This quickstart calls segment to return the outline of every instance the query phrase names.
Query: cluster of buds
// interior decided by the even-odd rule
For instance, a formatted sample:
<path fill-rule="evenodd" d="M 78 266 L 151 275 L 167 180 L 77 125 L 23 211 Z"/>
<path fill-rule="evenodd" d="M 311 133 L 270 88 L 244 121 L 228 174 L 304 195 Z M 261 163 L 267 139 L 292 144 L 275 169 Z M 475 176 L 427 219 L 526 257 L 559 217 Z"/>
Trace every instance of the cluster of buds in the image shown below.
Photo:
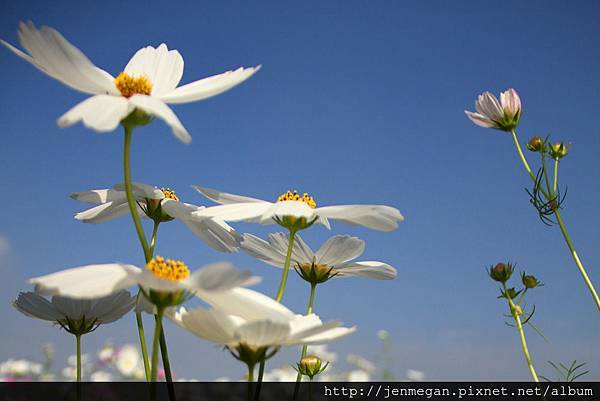
<path fill-rule="evenodd" d="M 500 262 L 488 269 L 489 276 L 495 281 L 502 283 L 503 288 L 499 297 L 513 300 L 515 299 L 524 291 L 538 287 L 543 286 L 543 285 L 535 276 L 526 274 L 525 271 L 521 272 L 521 281 L 524 288 L 518 291 L 514 288 L 507 288 L 506 285 L 514 271 L 514 265 L 510 263 L 504 263 Z"/>
<path fill-rule="evenodd" d="M 548 154 L 552 159 L 559 160 L 565 157 L 569 150 L 571 145 L 563 142 L 550 143 L 547 138 L 543 139 L 538 136 L 534 136 L 528 141 L 527 146 L 528 149 L 533 152 L 540 153 L 545 155 Z"/>
<path fill-rule="evenodd" d="M 315 376 L 321 373 L 326 369 L 330 362 L 323 363 L 320 358 L 314 355 L 309 355 L 302 358 L 295 368 L 300 374 L 308 377 L 312 381 Z"/>

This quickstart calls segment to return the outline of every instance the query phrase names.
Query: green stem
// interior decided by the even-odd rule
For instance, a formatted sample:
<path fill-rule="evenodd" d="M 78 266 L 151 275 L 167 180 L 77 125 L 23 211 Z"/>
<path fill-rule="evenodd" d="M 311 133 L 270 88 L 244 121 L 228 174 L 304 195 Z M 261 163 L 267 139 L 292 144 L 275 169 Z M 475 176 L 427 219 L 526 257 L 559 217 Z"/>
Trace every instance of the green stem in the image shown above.
<path fill-rule="evenodd" d="M 81 382 L 81 336 L 82 335 L 79 334 L 75 335 L 76 339 L 76 349 L 77 365 L 76 370 L 77 368 L 77 383 Z"/>
<path fill-rule="evenodd" d="M 145 373 L 146 381 L 150 381 L 150 367 L 148 359 L 148 355 L 146 341 L 143 324 L 141 311 L 138 311 L 136 307 L 136 317 L 139 339 L 143 358 L 144 369 Z M 142 295 L 140 291 L 138 291 L 137 299 L 137 303 Z"/>
<path fill-rule="evenodd" d="M 247 401 L 252 401 L 253 397 L 253 392 L 254 372 L 255 364 L 250 364 L 250 363 L 246 366 L 248 366 L 248 370 L 247 397 Z"/>
<path fill-rule="evenodd" d="M 558 175 L 558 168 L 559 162 L 558 158 L 555 159 L 554 170 L 553 189 L 553 193 L 557 194 L 556 193 L 557 189 Z"/>
<path fill-rule="evenodd" d="M 164 310 L 159 307 L 157 308 L 156 321 L 154 335 L 152 354 L 151 373 L 151 381 L 154 382 L 157 380 L 158 362 L 158 355 L 160 339 L 161 334 L 162 330 L 162 318 Z"/>
<path fill-rule="evenodd" d="M 503 284 L 504 288 L 504 291 L 507 296 L 507 300 L 509 305 L 510 312 L 514 319 L 516 323 L 519 334 L 524 356 L 534 382 L 539 382 L 539 380 L 532 362 L 526 341 L 525 336 L 520 317 L 520 314 L 518 313 L 517 306 L 513 303 L 512 299 L 508 297 L 508 292 L 505 284 Z"/>
<path fill-rule="evenodd" d="M 132 193 L 131 184 L 130 153 L 132 129 L 129 125 L 124 125 L 124 147 L 123 160 L 124 180 L 126 196 L 129 208 L 139 240 L 143 250 L 146 262 L 148 262 L 151 258 L 146 240 L 145 234 L 142 227 L 137 210 L 137 203 Z M 144 334 L 143 323 L 141 313 L 140 311 L 136 311 L 136 318 L 140 343 L 147 381 L 150 380 L 148 356 Z"/>
<path fill-rule="evenodd" d="M 315 283 L 311 283 L 311 287 L 307 312 L 308 315 L 312 314 L 316 287 L 318 285 Z M 301 356 L 301 360 L 306 356 L 307 350 L 307 345 L 305 344 L 302 349 Z M 297 386 L 299 382 L 300 383 L 302 377 L 302 373 L 298 372 L 296 380 Z"/>
<path fill-rule="evenodd" d="M 595 302 L 598 309 L 600 310 L 600 299 L 591 281 L 588 276 L 586 271 L 579 258 L 566 229 L 565 225 L 558 208 L 554 208 L 554 213 L 556 217 L 565 241 L 570 251 L 572 257 L 590 292 Z M 512 135 L 519 155 L 524 166 L 535 185 L 536 182 L 536 178 L 533 174 L 525 158 L 515 132 L 516 131 L 512 130 Z M 541 188 L 542 192 L 546 198 L 547 201 L 552 201 L 552 196 Z M 557 177 L 557 164 L 555 164 L 555 177 Z"/>
<path fill-rule="evenodd" d="M 550 193 L 551 198 L 555 198 L 555 195 L 551 188 L 547 171 L 546 160 L 546 156 L 542 153 L 541 157 L 543 173 L 546 185 L 546 188 L 549 195 Z"/>
<path fill-rule="evenodd" d="M 555 209 L 554 212 L 558 223 L 566 243 L 570 251 L 571 255 L 593 298 L 599 311 L 600 309 L 600 299 L 591 281 L 588 276 L 586 271 L 580 260 L 578 255 L 574 247 L 566 229 L 564 222 L 558 209 Z"/>
<path fill-rule="evenodd" d="M 154 254 L 154 252 L 156 241 L 157 234 L 160 222 L 156 221 L 155 220 L 153 227 L 152 237 L 151 238 L 149 252 L 150 258 L 152 258 Z M 147 262 L 149 261 L 148 259 Z"/>
<path fill-rule="evenodd" d="M 284 265 L 284 269 L 280 284 L 279 289 L 276 296 L 276 301 L 281 302 L 285 289 L 291 261 L 291 258 L 294 242 L 296 230 L 290 228 L 289 241 L 288 246 L 287 253 Z"/>
<path fill-rule="evenodd" d="M 259 372 L 254 397 L 254 401 L 259 401 L 261 388 L 262 384 L 265 367 L 265 359 L 263 358 L 260 364 L 259 368 Z"/>
<path fill-rule="evenodd" d="M 160 346 L 162 362 L 163 362 L 163 368 L 165 373 L 165 377 L 169 394 L 169 399 L 172 401 L 176 401 L 175 392 L 169 358 L 164 328 L 164 325 L 161 324 Z M 155 320 L 158 320 L 156 316 L 155 315 Z"/>

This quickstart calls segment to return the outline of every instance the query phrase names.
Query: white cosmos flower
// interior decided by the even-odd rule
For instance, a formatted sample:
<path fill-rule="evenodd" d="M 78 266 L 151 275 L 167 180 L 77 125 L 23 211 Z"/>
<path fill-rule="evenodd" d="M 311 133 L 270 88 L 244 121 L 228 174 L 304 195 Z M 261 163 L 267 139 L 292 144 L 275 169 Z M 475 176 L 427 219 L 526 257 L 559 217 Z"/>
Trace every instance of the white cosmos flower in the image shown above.
<path fill-rule="evenodd" d="M 492 128 L 505 131 L 510 131 L 517 127 L 522 113 L 520 97 L 514 89 L 511 88 L 506 91 L 501 93 L 499 101 L 492 93 L 486 91 L 480 95 L 475 103 L 477 112 L 464 111 L 468 118 L 477 125 L 486 128 Z"/>
<path fill-rule="evenodd" d="M 216 190 L 197 186 L 193 186 L 196 190 L 209 199 L 222 205 L 207 208 L 191 214 L 197 217 L 208 216 L 227 221 L 241 221 L 256 222 L 262 224 L 271 224 L 286 218 L 303 219 L 305 223 L 316 222 L 330 228 L 329 219 L 339 220 L 349 224 L 358 225 L 381 231 L 393 231 L 404 219 L 398 209 L 382 205 L 344 205 L 317 207 L 313 198 L 307 194 L 299 195 L 295 192 L 288 192 L 280 196 L 276 203 L 243 196 L 226 193 Z"/>
<path fill-rule="evenodd" d="M 188 310 L 184 307 L 169 316 L 173 321 L 193 334 L 217 344 L 232 348 L 243 346 L 255 350 L 262 348 L 276 347 L 303 344 L 316 344 L 325 343 L 340 338 L 353 332 L 355 328 L 340 327 L 341 323 L 334 321 L 323 324 L 317 315 L 313 314 L 304 316 L 295 314 L 286 307 L 263 294 L 244 288 L 237 288 L 232 290 L 211 295 L 206 301 L 214 307 L 210 309 L 199 308 Z"/>
<path fill-rule="evenodd" d="M 121 375 L 127 378 L 134 376 L 135 372 L 143 368 L 142 364 L 143 364 L 140 353 L 138 352 L 137 347 L 130 345 L 126 345 L 121 347 L 116 354 L 114 365 Z"/>
<path fill-rule="evenodd" d="M 132 189 L 133 195 L 138 204 L 137 210 L 140 216 L 148 217 L 162 223 L 176 218 L 181 221 L 197 236 L 213 248 L 222 252 L 234 252 L 238 250 L 240 237 L 235 230 L 223 221 L 207 217 L 190 220 L 189 216 L 192 212 L 204 209 L 204 206 L 197 206 L 180 201 L 174 191 L 163 188 L 159 189 L 150 185 L 141 183 L 132 183 Z M 70 195 L 75 200 L 98 205 L 75 215 L 75 219 L 88 223 L 99 224 L 121 216 L 130 215 L 124 184 L 117 184 L 111 189 L 103 189 L 80 192 L 76 192 Z"/>
<path fill-rule="evenodd" d="M 167 104 L 185 103 L 204 99 L 217 95 L 230 89 L 252 76 L 261 67 L 249 68 L 242 68 L 206 78 L 177 87 L 183 75 L 184 61 L 178 50 L 169 50 L 164 43 L 157 48 L 150 46 L 138 50 L 116 78 L 107 72 L 97 67 L 78 49 L 69 42 L 55 29 L 44 26 L 39 29 L 30 22 L 26 23 L 20 22 L 18 36 L 24 52 L 4 41 L 0 42 L 20 57 L 29 62 L 43 72 L 73 89 L 93 96 L 81 102 L 58 119 L 59 126 L 66 127 L 81 121 L 88 127 L 101 132 L 114 130 L 122 119 L 136 109 L 163 120 L 171 127 L 174 135 L 182 141 L 187 143 L 191 141 L 191 136 Z"/>
<path fill-rule="evenodd" d="M 364 261 L 358 262 L 352 261 L 363 253 L 365 245 L 364 240 L 346 235 L 337 235 L 328 239 L 316 253 L 304 242 L 300 236 L 296 235 L 292 251 L 291 265 L 308 274 L 314 269 L 314 273 L 320 277 L 330 277 L 335 275 L 340 277 L 357 276 L 364 276 L 377 279 L 394 279 L 397 274 L 396 269 L 386 263 L 374 261 Z M 283 233 L 270 233 L 267 242 L 251 234 L 244 234 L 241 248 L 250 255 L 259 259 L 270 265 L 283 268 L 287 254 L 289 242 L 289 236 Z"/>
<path fill-rule="evenodd" d="M 44 294 L 66 296 L 74 298 L 85 299 L 106 296 L 133 286 L 139 286 L 147 290 L 153 290 L 165 293 L 172 293 L 184 291 L 193 293 L 200 297 L 213 292 L 225 291 L 238 286 L 249 285 L 257 283 L 259 278 L 251 276 L 250 272 L 237 270 L 231 264 L 223 262 L 209 265 L 190 274 L 187 267 L 183 262 L 167 259 L 157 256 L 143 269 L 133 265 L 116 263 L 110 264 L 100 264 L 71 268 L 54 273 L 30 279 L 31 283 L 35 285 L 37 291 Z"/>
<path fill-rule="evenodd" d="M 120 289 L 113 293 L 96 296 L 91 295 L 85 299 L 74 299 L 62 296 L 53 296 L 50 301 L 35 292 L 21 292 L 13 303 L 14 307 L 27 316 L 56 323 L 70 331 L 90 331 L 99 325 L 113 322 L 119 319 L 133 308 L 135 304 L 135 298 L 127 291 Z"/>
<path fill-rule="evenodd" d="M 41 364 L 37 363 L 24 359 L 12 359 L 12 358 L 0 363 L 0 378 L 11 379 L 24 378 L 33 378 L 38 376 L 43 373 L 43 367 Z"/>

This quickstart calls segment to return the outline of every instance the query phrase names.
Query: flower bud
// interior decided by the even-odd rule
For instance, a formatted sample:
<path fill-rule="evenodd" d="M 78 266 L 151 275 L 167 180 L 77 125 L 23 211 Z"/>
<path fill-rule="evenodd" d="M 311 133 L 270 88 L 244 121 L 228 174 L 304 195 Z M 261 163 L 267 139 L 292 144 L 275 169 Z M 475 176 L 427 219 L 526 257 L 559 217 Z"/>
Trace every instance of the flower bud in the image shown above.
<path fill-rule="evenodd" d="M 544 147 L 544 143 L 542 139 L 538 136 L 535 136 L 531 138 L 527 144 L 527 148 L 531 151 L 534 152 L 538 152 L 542 151 Z"/>
<path fill-rule="evenodd" d="M 549 152 L 550 154 L 553 159 L 559 160 L 566 156 L 570 148 L 570 144 L 566 144 L 566 145 L 562 142 L 558 143 L 552 144 L 549 145 Z"/>
<path fill-rule="evenodd" d="M 526 275 L 525 272 L 521 272 L 522 282 L 526 289 L 529 289 L 538 287 L 542 285 L 535 276 L 531 275 Z"/>
<path fill-rule="evenodd" d="M 499 282 L 504 283 L 509 280 L 511 276 L 513 271 L 513 267 L 510 263 L 506 264 L 502 263 L 498 263 L 489 269 L 489 276 L 494 280 Z"/>
<path fill-rule="evenodd" d="M 301 374 L 307 376 L 312 380 L 314 376 L 318 375 L 325 370 L 329 363 L 323 365 L 321 359 L 314 355 L 309 355 L 302 358 L 300 362 L 297 365 L 297 371 Z"/>

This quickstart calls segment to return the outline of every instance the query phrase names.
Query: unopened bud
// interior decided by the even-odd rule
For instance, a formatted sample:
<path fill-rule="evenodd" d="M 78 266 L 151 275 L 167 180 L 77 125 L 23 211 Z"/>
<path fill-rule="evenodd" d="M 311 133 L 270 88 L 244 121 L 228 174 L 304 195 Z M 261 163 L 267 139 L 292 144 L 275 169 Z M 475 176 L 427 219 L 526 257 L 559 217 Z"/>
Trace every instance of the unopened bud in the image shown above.
<path fill-rule="evenodd" d="M 538 287 L 542 285 L 535 276 L 531 275 L 526 275 L 524 271 L 521 275 L 523 285 L 528 289 Z"/>
<path fill-rule="evenodd" d="M 508 264 L 502 263 L 498 263 L 489 269 L 489 274 L 492 279 L 496 281 L 504 283 L 509 280 L 512 274 L 513 270 L 513 266 L 509 263 Z"/>
<path fill-rule="evenodd" d="M 530 151 L 535 152 L 540 152 L 543 148 L 544 143 L 542 139 L 538 136 L 535 136 L 531 138 L 527 144 L 527 147 Z"/>
<path fill-rule="evenodd" d="M 314 376 L 318 375 L 325 370 L 328 365 L 327 362 L 324 366 L 321 359 L 314 355 L 309 355 L 302 358 L 300 362 L 297 365 L 297 369 L 300 374 L 307 376 L 312 380 Z"/>
<path fill-rule="evenodd" d="M 557 160 L 561 159 L 566 156 L 570 148 L 570 144 L 566 144 L 566 145 L 562 142 L 558 142 L 560 143 L 551 144 L 549 147 L 549 152 L 552 158 Z"/>

